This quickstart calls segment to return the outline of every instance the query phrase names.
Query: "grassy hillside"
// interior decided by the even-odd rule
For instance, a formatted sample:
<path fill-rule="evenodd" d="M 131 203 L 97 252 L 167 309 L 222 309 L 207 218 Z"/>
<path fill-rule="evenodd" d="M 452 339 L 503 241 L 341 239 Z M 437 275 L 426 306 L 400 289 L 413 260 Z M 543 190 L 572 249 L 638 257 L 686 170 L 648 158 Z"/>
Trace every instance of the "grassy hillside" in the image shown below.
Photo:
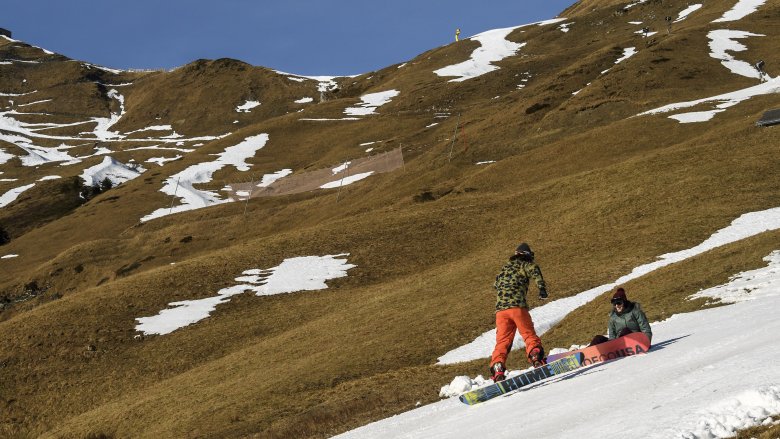
<path fill-rule="evenodd" d="M 436 366 L 436 358 L 493 328 L 493 277 L 519 241 L 531 243 L 554 300 L 608 283 L 663 254 L 693 247 L 744 213 L 777 207 L 780 130 L 753 126 L 764 110 L 780 107 L 780 94 L 757 96 L 719 113 L 709 122 L 681 124 L 665 115 L 636 116 L 663 105 L 708 97 L 756 85 L 758 80 L 733 74 L 709 55 L 707 32 L 721 28 L 711 22 L 733 6 L 733 1 L 712 1 L 667 32 L 664 16 L 676 16 L 688 4 L 674 0 L 639 4 L 617 15 L 613 2 L 581 1 L 565 12 L 568 33 L 555 24 L 517 28 L 507 39 L 527 43 L 517 54 L 496 63 L 498 70 L 461 82 L 449 82 L 432 71 L 467 60 L 480 43 L 469 40 L 433 49 L 407 62 L 353 78 L 336 78 L 325 92 L 317 81 L 289 76 L 233 60 L 199 60 L 172 72 L 114 73 L 0 38 L 0 60 L 27 60 L 0 65 L 0 112 L 21 122 L 60 124 L 32 141 L 40 147 L 73 146 L 68 152 L 81 158 L 107 147 L 118 161 L 143 163 L 145 173 L 89 200 L 80 199 L 74 182 L 84 169 L 102 162 L 102 154 L 71 164 L 56 162 L 26 167 L 16 131 L 0 128 L 0 148 L 15 157 L 1 165 L 0 195 L 29 182 L 37 184 L 0 211 L 0 223 L 13 238 L 0 252 L 20 256 L 0 260 L 0 372 L 0 437 L 326 437 L 437 399 L 439 388 L 457 374 L 486 374 L 487 359 L 451 366 Z M 175 201 L 160 191 L 166 179 L 260 133 L 267 133 L 270 141 L 251 158 L 249 172 L 226 166 L 199 188 L 213 190 L 288 168 L 295 173 L 338 166 L 345 161 L 402 147 L 405 166 L 342 188 L 229 203 L 141 222 L 144 216 Z M 355 268 L 323 290 L 271 296 L 238 295 L 200 322 L 166 335 L 144 335 L 135 330 L 136 318 L 155 315 L 171 302 L 211 297 L 248 269 L 273 267 L 290 257 L 344 253 Z M 733 273 L 762 266 L 761 258 L 777 247 L 779 232 L 768 232 L 651 273 L 625 286 L 654 322 L 704 305 L 685 298 L 699 289 L 723 283 Z M 741 60 L 765 59 L 770 75 L 780 62 L 780 7 L 769 2 L 731 27 L 765 36 L 740 40 L 749 50 L 734 55 Z M 604 328 L 608 306 L 605 297 L 579 308 L 542 337 L 547 348 L 585 343 Z M 344 118 L 364 95 L 394 89 L 401 93 L 371 115 L 355 120 L 304 120 Z M 112 129 L 125 137 L 64 140 L 93 130 L 98 123 L 63 126 L 121 113 Z M 158 125 L 171 125 L 166 133 L 127 133 Z M 237 105 L 253 100 L 262 103 L 250 112 L 236 112 Z M 161 155 L 180 158 L 160 166 L 145 161 Z M 509 368 L 526 367 L 517 354 L 510 355 Z M 645 25 L 659 33 L 647 38 L 635 32 Z M 191 151 L 138 149 L 157 144 Z M 629 46 L 638 53 L 615 65 Z M 49 174 L 62 179 L 36 182 Z M 111 89 L 125 97 L 121 106 Z M 541 304 L 531 293 L 531 307 Z M 183 137 L 164 139 L 172 131 Z"/>

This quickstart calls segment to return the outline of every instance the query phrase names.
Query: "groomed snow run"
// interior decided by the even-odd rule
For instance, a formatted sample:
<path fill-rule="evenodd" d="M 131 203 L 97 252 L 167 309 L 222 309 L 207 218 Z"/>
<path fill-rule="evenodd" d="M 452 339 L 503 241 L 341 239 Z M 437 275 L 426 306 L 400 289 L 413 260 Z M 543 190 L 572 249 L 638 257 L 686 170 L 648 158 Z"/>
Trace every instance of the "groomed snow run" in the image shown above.
<path fill-rule="evenodd" d="M 487 437 L 492 439 L 539 438 L 599 438 L 696 439 L 730 437 L 738 430 L 771 422 L 771 417 L 780 413 L 780 345 L 777 341 L 780 321 L 772 311 L 780 308 L 780 250 L 766 257 L 767 267 L 741 274 L 726 285 L 699 292 L 697 296 L 720 297 L 738 295 L 741 301 L 736 304 L 673 316 L 665 321 L 653 323 L 654 344 L 649 353 L 599 364 L 539 383 L 517 392 L 474 406 L 467 406 L 455 398 L 450 398 L 359 428 L 336 437 L 342 439 L 366 438 L 377 439 L 423 438 L 428 439 Z"/>

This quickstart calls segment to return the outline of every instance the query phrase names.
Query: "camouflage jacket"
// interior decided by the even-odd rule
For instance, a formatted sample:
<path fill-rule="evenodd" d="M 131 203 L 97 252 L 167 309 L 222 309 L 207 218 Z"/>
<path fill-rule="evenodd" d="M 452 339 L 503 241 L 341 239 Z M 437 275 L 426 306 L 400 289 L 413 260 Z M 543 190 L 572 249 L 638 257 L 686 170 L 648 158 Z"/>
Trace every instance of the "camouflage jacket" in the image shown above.
<path fill-rule="evenodd" d="M 496 311 L 499 311 L 515 307 L 528 308 L 526 297 L 530 279 L 534 279 L 538 288 L 545 289 L 545 283 L 540 268 L 536 263 L 516 258 L 510 258 L 509 262 L 504 265 L 501 271 L 497 276 L 494 284 L 497 294 Z"/>

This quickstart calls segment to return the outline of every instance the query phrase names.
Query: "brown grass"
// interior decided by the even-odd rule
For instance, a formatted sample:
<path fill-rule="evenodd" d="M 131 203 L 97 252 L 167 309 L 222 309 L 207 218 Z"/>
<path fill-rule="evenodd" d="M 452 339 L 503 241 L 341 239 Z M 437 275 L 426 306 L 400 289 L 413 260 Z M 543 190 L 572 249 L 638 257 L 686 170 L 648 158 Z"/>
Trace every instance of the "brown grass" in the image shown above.
<path fill-rule="evenodd" d="M 16 78 L 23 76 L 44 95 L 55 98 L 57 120 L 70 122 L 107 113 L 110 101 L 92 81 L 136 81 L 124 89 L 128 113 L 118 128 L 125 131 L 168 122 L 183 135 L 234 133 L 161 168 L 153 164 L 145 174 L 81 205 L 56 186 L 81 172 L 75 167 L 24 168 L 14 159 L 2 167 L 3 178 L 36 179 L 55 172 L 66 178 L 39 186 L 0 212 L 0 222 L 14 232 L 13 241 L 0 251 L 21 256 L 0 262 L 0 297 L 23 298 L 24 286 L 34 281 L 46 291 L 0 310 L 0 437 L 326 437 L 437 400 L 439 388 L 457 375 L 486 374 L 486 359 L 448 367 L 435 366 L 437 357 L 493 328 L 492 279 L 511 249 L 523 240 L 532 244 L 554 300 L 606 284 L 665 253 L 693 247 L 743 213 L 777 207 L 780 130 L 752 126 L 763 110 L 780 105 L 775 94 L 752 99 L 721 113 L 709 124 L 680 124 L 663 116 L 633 117 L 639 112 L 672 102 L 703 98 L 753 84 L 729 73 L 706 54 L 706 32 L 728 2 L 709 3 L 669 34 L 642 41 L 625 22 L 638 19 L 659 27 L 664 16 L 686 7 L 682 2 L 649 2 L 631 9 L 628 16 L 614 16 L 614 3 L 592 1 L 578 6 L 571 33 L 561 33 L 555 26 L 523 28 L 510 38 L 528 42 L 519 55 L 499 62 L 501 70 L 463 83 L 448 83 L 430 71 L 466 59 L 477 44 L 469 41 L 433 49 L 406 63 L 341 81 L 339 92 L 299 113 L 293 99 L 317 95 L 315 82 L 300 83 L 233 60 L 199 61 L 171 73 L 127 74 L 115 78 L 30 48 L 0 42 L 0 56 L 46 59 L 47 63 L 1 66 L 0 91 L 24 93 Z M 137 219 L 171 202 L 159 189 L 166 178 L 262 131 L 271 141 L 252 160 L 254 177 L 288 167 L 297 171 L 327 168 L 364 154 L 364 141 L 381 151 L 402 146 L 406 164 L 401 171 L 379 175 L 343 189 L 252 200 L 183 213 L 140 224 Z M 134 318 L 156 314 L 170 302 L 212 296 L 248 268 L 272 268 L 288 257 L 345 253 L 356 266 L 346 278 L 330 281 L 327 290 L 267 297 L 237 296 L 203 321 L 165 336 L 136 337 Z M 724 283 L 731 274 L 765 265 L 761 258 L 777 247 L 779 232 L 770 232 L 709 252 L 626 283 L 629 297 L 640 302 L 653 322 L 703 306 L 686 298 L 700 289 Z M 584 343 L 605 327 L 607 307 L 603 297 L 574 311 L 542 338 L 548 348 Z M 767 5 L 740 23 L 747 30 L 768 36 L 747 40 L 752 55 L 779 66 L 777 5 Z M 363 93 L 397 88 L 403 93 L 366 120 L 327 123 L 298 121 L 299 117 L 339 117 Z M 160 153 L 126 150 L 140 145 L 132 141 L 111 145 L 118 160 L 144 160 Z M 210 189 L 250 179 L 248 174 L 226 169 L 217 173 Z M 234 113 L 235 106 L 253 97 L 263 104 L 251 113 Z M 629 45 L 640 52 L 616 67 L 613 60 Z M 509 367 L 525 366 L 513 353 Z M 16 186 L 0 182 L 0 193 Z"/>
<path fill-rule="evenodd" d="M 775 425 L 762 426 L 756 427 L 751 428 L 737 432 L 736 439 L 775 439 L 780 438 L 780 425 L 775 424 Z"/>

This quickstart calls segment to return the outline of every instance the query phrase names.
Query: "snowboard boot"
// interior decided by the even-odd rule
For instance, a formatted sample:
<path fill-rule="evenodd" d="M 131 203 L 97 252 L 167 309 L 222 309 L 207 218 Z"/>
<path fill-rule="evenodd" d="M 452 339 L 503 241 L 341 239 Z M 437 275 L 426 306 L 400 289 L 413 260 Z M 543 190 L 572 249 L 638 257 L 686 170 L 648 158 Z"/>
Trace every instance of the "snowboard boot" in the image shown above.
<path fill-rule="evenodd" d="M 502 381 L 506 378 L 505 375 L 506 370 L 503 363 L 499 362 L 493 364 L 490 368 L 491 377 L 495 383 Z"/>
<path fill-rule="evenodd" d="M 544 349 L 541 347 L 534 347 L 528 355 L 529 362 L 536 368 L 540 367 L 546 364 L 546 360 L 544 356 Z"/>
<path fill-rule="evenodd" d="M 588 346 L 594 346 L 603 343 L 607 342 L 610 340 L 608 338 L 602 335 L 596 335 Z"/>

